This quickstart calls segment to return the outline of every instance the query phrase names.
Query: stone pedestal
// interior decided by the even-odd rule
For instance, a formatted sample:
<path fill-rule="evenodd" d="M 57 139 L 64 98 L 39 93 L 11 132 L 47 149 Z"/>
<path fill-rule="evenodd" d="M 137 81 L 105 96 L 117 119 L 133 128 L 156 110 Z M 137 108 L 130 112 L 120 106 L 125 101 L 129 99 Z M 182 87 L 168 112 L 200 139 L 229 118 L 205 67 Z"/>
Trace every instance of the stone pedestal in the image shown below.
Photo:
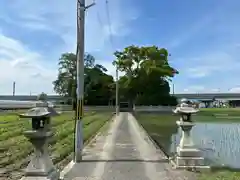
<path fill-rule="evenodd" d="M 51 116 L 55 116 L 59 114 L 52 107 L 48 107 L 48 104 L 45 100 L 44 102 L 40 102 L 36 103 L 36 107 L 29 110 L 26 113 L 18 115 L 22 118 L 27 118 L 27 120 L 31 119 L 32 125 L 32 129 L 24 132 L 24 134 L 32 144 L 34 147 L 34 153 L 32 154 L 30 162 L 26 168 L 24 177 L 20 180 L 58 180 L 60 175 L 60 174 L 56 169 L 54 166 L 49 154 L 48 149 L 48 142 L 49 140 L 52 136 L 53 135 L 51 131 Z"/>
<path fill-rule="evenodd" d="M 52 132 L 38 131 L 31 131 L 33 130 L 24 132 L 24 134 L 29 140 L 33 145 L 35 150 L 27 167 L 25 171 L 25 175 L 24 176 L 21 180 L 29 180 L 38 179 L 36 178 L 43 180 L 58 180 L 60 175 L 58 171 L 56 170 L 50 157 L 48 151 L 48 139 L 52 136 Z"/>
<path fill-rule="evenodd" d="M 192 168 L 209 168 L 209 166 L 205 166 L 204 159 L 201 154 L 200 150 L 195 146 L 190 135 L 191 130 L 192 128 L 195 124 L 192 122 L 177 121 L 177 125 L 182 129 L 182 135 L 179 146 L 177 148 L 176 167 L 177 168 L 181 168 L 185 169 Z"/>

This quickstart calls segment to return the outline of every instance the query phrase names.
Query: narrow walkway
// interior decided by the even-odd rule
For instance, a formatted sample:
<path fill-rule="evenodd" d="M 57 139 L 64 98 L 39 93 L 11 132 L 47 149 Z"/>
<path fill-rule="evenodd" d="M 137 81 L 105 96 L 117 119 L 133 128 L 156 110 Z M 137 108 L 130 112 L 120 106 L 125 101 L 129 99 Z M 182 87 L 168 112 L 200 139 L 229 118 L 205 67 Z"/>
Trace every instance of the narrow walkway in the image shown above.
<path fill-rule="evenodd" d="M 128 113 L 121 113 L 115 119 L 111 125 L 108 132 L 97 137 L 96 141 L 92 144 L 86 147 L 84 150 L 83 162 L 74 165 L 66 175 L 65 174 L 64 180 L 140 180 L 194 180 L 194 176 L 190 173 L 182 171 L 174 170 L 172 169 L 163 153 L 155 147 L 142 130 L 133 116 Z"/>

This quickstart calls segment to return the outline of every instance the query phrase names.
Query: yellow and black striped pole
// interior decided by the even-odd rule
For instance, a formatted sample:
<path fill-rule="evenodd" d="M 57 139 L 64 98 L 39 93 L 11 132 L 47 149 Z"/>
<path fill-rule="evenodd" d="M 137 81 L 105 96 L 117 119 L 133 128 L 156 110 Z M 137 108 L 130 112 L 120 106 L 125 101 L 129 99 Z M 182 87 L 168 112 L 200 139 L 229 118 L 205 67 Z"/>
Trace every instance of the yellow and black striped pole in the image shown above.
<path fill-rule="evenodd" d="M 96 3 L 93 3 L 87 6 L 85 6 L 85 0 L 77 0 L 77 71 L 76 75 L 77 83 L 77 99 L 76 104 L 77 102 L 76 113 L 75 133 L 74 154 L 74 161 L 79 163 L 82 159 L 83 137 L 82 122 L 83 115 L 84 85 L 84 39 L 85 19 L 85 10 L 90 7 L 94 5 Z"/>
<path fill-rule="evenodd" d="M 82 159 L 83 139 L 82 121 L 83 115 L 83 105 L 84 85 L 84 33 L 85 5 L 85 0 L 77 0 L 77 74 L 76 72 L 77 78 L 76 76 L 77 82 L 77 99 L 76 103 L 77 103 L 76 111 L 75 132 L 75 145 L 74 156 L 74 160 L 76 163 L 81 161 Z"/>
<path fill-rule="evenodd" d="M 116 103 L 115 101 L 116 105 L 116 115 L 119 115 L 119 86 L 118 82 L 119 84 L 118 79 L 118 67 L 116 64 L 116 95 L 115 99 Z"/>
<path fill-rule="evenodd" d="M 79 99 L 81 100 L 77 100 L 76 115 L 76 119 L 78 120 L 82 120 L 82 119 L 84 115 L 83 107 L 84 103 L 83 99 Z"/>

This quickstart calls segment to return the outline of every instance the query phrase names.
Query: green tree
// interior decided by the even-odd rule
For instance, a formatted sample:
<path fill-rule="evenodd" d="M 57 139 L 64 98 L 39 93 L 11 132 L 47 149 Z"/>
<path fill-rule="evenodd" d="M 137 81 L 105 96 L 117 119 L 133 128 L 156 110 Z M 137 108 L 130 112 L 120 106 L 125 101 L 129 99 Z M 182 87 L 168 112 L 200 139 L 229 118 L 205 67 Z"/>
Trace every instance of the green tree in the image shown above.
<path fill-rule="evenodd" d="M 157 102 L 162 101 L 163 104 L 166 104 L 166 100 L 170 98 L 169 94 L 170 88 L 167 80 L 168 80 L 179 72 L 170 66 L 168 62 L 168 57 L 169 55 L 167 50 L 163 48 L 159 48 L 156 46 L 142 47 L 134 46 L 130 46 L 121 51 L 117 51 L 113 54 L 116 56 L 116 60 L 113 63 L 120 71 L 125 73 L 124 77 L 120 78 L 119 83 L 121 87 L 122 96 L 127 97 L 132 103 L 135 102 L 146 104 L 157 104 Z"/>
<path fill-rule="evenodd" d="M 37 100 L 40 101 L 47 101 L 47 94 L 43 92 L 37 96 Z"/>
<path fill-rule="evenodd" d="M 113 101 L 114 93 L 114 81 L 113 77 L 105 73 L 107 71 L 106 68 L 101 65 L 98 64 L 93 67 L 94 68 L 89 69 L 85 79 L 86 84 L 85 93 L 85 98 L 87 102 L 87 104 L 92 105 L 107 105 L 112 99 Z"/>
<path fill-rule="evenodd" d="M 75 54 L 73 53 L 65 53 L 60 56 L 59 63 L 58 62 L 59 67 L 58 71 L 58 75 L 57 79 L 53 82 L 55 92 L 56 92 L 61 95 L 69 97 L 75 97 L 76 95 L 76 60 L 77 58 Z M 91 55 L 89 54 L 85 54 L 84 59 L 85 69 L 93 67 L 95 62 L 95 58 Z"/>
<path fill-rule="evenodd" d="M 113 77 L 106 74 L 107 70 L 106 68 L 99 64 L 95 64 L 95 58 L 89 54 L 85 54 L 84 58 L 84 65 L 85 63 L 84 72 L 84 99 L 86 103 L 99 104 L 103 103 L 107 103 L 112 96 L 112 91 Z M 65 53 L 60 56 L 59 62 L 59 66 L 57 79 L 53 83 L 55 92 L 61 95 L 71 98 L 74 108 L 76 104 L 75 99 L 76 101 L 76 55 L 73 53 Z"/>
<path fill-rule="evenodd" d="M 95 63 L 95 59 L 94 56 L 90 55 L 92 54 L 86 53 L 85 52 L 84 59 L 84 66 L 88 68 L 92 68 L 93 67 Z"/>

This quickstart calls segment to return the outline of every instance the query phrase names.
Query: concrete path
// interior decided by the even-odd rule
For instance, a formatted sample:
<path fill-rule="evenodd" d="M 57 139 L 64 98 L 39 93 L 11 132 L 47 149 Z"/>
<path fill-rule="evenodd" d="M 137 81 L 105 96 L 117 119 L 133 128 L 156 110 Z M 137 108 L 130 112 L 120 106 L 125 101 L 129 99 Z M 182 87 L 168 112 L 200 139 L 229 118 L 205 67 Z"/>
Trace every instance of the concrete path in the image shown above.
<path fill-rule="evenodd" d="M 111 124 L 109 131 L 104 134 L 98 136 L 93 144 L 91 144 L 84 149 L 83 162 L 67 167 L 64 171 L 66 173 L 63 180 L 136 180 L 195 180 L 194 175 L 184 171 L 173 170 L 168 163 L 167 159 L 161 151 L 156 148 L 131 114 L 127 113 L 120 113 Z"/>

